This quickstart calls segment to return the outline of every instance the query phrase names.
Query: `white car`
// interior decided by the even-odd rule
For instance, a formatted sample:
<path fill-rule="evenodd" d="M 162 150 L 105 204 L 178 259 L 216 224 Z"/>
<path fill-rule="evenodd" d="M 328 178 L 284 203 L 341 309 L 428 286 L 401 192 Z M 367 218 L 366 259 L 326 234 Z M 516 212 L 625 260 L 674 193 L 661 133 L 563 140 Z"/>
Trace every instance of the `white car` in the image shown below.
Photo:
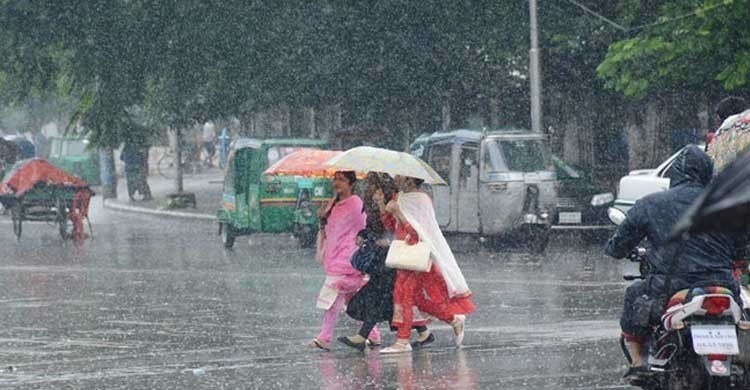
<path fill-rule="evenodd" d="M 649 169 L 635 170 L 620 179 L 618 193 L 613 207 L 618 209 L 626 213 L 635 203 L 639 199 L 652 193 L 668 190 L 670 186 L 670 179 L 664 176 L 682 150 L 680 150 L 662 163 L 655 169 Z"/>

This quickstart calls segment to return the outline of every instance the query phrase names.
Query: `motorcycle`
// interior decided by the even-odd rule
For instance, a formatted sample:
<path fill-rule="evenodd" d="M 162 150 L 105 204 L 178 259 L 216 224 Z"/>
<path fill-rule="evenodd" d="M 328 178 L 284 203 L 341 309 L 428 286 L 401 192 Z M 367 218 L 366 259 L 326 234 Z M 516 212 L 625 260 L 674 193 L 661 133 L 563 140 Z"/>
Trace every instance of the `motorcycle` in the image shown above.
<path fill-rule="evenodd" d="M 750 296 L 744 285 L 741 290 L 741 303 L 736 299 L 730 290 L 722 286 L 691 287 L 673 294 L 666 303 L 664 313 L 658 326 L 654 328 L 647 340 L 647 354 L 646 358 L 649 374 L 633 384 L 645 389 L 683 390 L 694 389 L 750 389 L 750 306 Z M 645 279 L 652 268 L 648 260 L 648 251 L 639 246 L 628 256 L 629 260 L 639 264 L 640 275 L 624 275 L 625 280 Z M 611 221 L 619 226 L 627 217 L 621 210 L 611 209 L 609 213 Z M 625 340 L 621 337 L 621 346 L 626 359 L 631 363 L 631 358 L 625 345 Z"/>

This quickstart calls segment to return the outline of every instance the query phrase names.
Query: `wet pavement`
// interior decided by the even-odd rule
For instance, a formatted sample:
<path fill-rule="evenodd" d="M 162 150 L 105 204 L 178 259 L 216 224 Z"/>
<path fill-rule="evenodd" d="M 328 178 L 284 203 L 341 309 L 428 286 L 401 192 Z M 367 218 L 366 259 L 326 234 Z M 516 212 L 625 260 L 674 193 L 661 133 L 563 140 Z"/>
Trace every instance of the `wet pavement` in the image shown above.
<path fill-rule="evenodd" d="M 556 237 L 544 257 L 533 257 L 517 250 L 488 250 L 474 244 L 472 237 L 451 238 L 479 310 L 468 318 L 464 349 L 455 349 L 449 326 L 435 323 L 436 346 L 402 356 L 380 356 L 375 349 L 363 354 L 336 344 L 330 353 L 307 349 L 302 345 L 317 334 L 322 313 L 313 306 L 324 277 L 310 250 L 298 249 L 296 242 L 286 235 L 262 235 L 239 239 L 233 252 L 223 250 L 214 223 L 172 220 L 103 210 L 95 197 L 92 214 L 96 238 L 78 246 L 60 241 L 55 225 L 26 224 L 21 242 L 16 242 L 8 219 L 0 218 L 0 378 L 0 388 L 47 389 L 293 389 L 627 389 L 619 379 L 625 367 L 618 346 L 620 301 L 625 285 L 621 280 L 624 265 L 601 255 L 601 244 L 592 244 L 569 234 Z M 342 315 L 336 336 L 354 333 L 358 324 Z M 395 337 L 381 326 L 387 343 Z"/>
<path fill-rule="evenodd" d="M 214 218 L 222 197 L 223 187 L 223 171 L 217 167 L 203 169 L 200 173 L 185 174 L 183 178 L 183 188 L 185 192 L 194 194 L 196 199 L 196 207 L 190 207 L 175 209 L 170 209 L 168 195 L 177 192 L 174 178 L 166 178 L 157 174 L 153 174 L 147 178 L 154 199 L 150 201 L 143 201 L 140 194 L 135 194 L 135 200 L 129 200 L 126 180 L 123 176 L 118 179 L 118 198 L 107 200 L 109 208 L 116 208 L 121 210 L 136 211 L 142 208 L 144 212 L 173 210 L 183 214 Z"/>

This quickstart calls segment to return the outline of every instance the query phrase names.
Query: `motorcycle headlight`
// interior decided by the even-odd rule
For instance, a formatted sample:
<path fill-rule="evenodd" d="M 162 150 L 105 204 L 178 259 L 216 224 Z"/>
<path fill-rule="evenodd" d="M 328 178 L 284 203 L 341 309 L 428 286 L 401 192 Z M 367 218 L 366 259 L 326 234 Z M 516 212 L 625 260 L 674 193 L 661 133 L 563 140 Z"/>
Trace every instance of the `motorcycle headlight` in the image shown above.
<path fill-rule="evenodd" d="M 610 203 L 614 201 L 614 195 L 611 193 L 601 193 L 603 194 L 598 194 L 593 196 L 591 200 L 591 205 L 595 207 L 602 206 Z"/>

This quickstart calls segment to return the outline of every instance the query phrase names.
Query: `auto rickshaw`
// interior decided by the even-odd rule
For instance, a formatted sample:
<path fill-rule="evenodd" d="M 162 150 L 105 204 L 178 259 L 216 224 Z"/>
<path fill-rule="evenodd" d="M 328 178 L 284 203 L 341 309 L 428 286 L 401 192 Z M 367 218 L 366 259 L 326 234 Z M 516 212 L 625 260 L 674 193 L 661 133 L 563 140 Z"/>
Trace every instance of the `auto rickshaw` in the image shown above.
<path fill-rule="evenodd" d="M 82 179 L 91 185 L 95 186 L 100 184 L 100 170 L 99 157 L 95 151 L 88 149 L 89 140 L 81 138 L 55 137 L 50 137 L 50 150 L 49 161 L 57 167 L 73 175 Z"/>
<path fill-rule="evenodd" d="M 219 223 L 219 233 L 226 248 L 232 248 L 236 237 L 259 232 L 277 233 L 291 232 L 295 222 L 295 209 L 298 203 L 299 188 L 298 183 L 300 177 L 269 175 L 262 174 L 266 169 L 280 159 L 302 148 L 326 148 L 327 141 L 295 138 L 265 140 L 241 138 L 232 143 L 225 175 L 221 207 L 217 213 L 217 219 Z M 314 223 L 317 228 L 317 218 Z"/>
<path fill-rule="evenodd" d="M 557 192 L 557 178 L 542 135 L 521 130 L 478 131 L 474 130 L 456 130 L 420 135 L 410 147 L 411 153 L 425 160 L 449 184 L 425 186 L 425 190 L 431 192 L 437 218 L 442 230 L 449 233 L 473 233 L 485 238 L 495 238 L 519 232 L 532 251 L 543 251 L 546 246 L 551 223 L 554 217 Z"/>

